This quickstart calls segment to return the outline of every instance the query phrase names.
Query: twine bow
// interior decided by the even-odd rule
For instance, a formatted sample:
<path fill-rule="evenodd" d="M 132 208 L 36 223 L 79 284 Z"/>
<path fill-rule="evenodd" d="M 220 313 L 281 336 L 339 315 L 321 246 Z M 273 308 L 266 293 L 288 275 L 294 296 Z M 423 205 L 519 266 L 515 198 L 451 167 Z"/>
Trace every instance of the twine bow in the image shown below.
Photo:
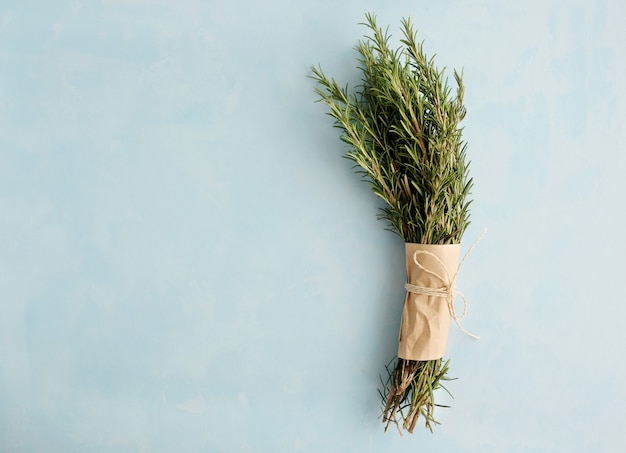
<path fill-rule="evenodd" d="M 442 261 L 434 254 L 427 251 L 417 250 L 413 255 L 413 259 L 416 265 L 424 272 L 438 279 L 442 282 L 442 286 L 438 288 L 425 287 L 414 285 L 410 283 L 405 283 L 405 289 L 410 293 L 432 297 L 444 298 L 447 303 L 450 315 L 460 330 L 467 335 L 478 340 L 479 337 L 469 332 L 463 328 L 460 322 L 467 315 L 467 300 L 464 294 L 455 289 L 456 278 L 465 260 L 470 253 L 485 235 L 487 231 L 483 231 L 481 235 L 467 251 L 460 262 L 454 274 L 451 276 Z M 430 256 L 438 262 L 444 271 L 444 275 L 441 275 L 431 270 L 427 269 L 419 263 L 418 255 L 426 255 Z M 461 316 L 457 316 L 454 304 L 454 300 L 456 296 L 462 297 L 463 305 L 463 312 Z"/>

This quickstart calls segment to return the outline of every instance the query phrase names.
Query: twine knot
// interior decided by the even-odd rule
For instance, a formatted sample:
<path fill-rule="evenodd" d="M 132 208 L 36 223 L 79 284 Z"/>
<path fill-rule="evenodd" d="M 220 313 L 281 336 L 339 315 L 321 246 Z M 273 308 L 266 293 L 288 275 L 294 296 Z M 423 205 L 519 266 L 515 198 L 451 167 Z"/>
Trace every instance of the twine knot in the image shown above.
<path fill-rule="evenodd" d="M 442 261 L 434 254 L 428 251 L 418 250 L 413 253 L 413 260 L 420 270 L 436 278 L 441 282 L 441 286 L 436 288 L 430 287 L 419 286 L 408 283 L 405 284 L 406 291 L 410 293 L 432 297 L 438 297 L 446 300 L 450 315 L 460 330 L 467 335 L 478 340 L 479 337 L 469 332 L 463 328 L 460 322 L 466 316 L 468 303 L 464 294 L 455 289 L 456 279 L 459 271 L 467 257 L 484 236 L 486 232 L 485 230 L 481 235 L 468 250 L 463 257 L 454 274 L 451 276 Z M 444 271 L 442 275 L 424 267 L 418 260 L 418 255 L 428 255 L 438 262 Z M 454 300 L 457 296 L 461 297 L 463 304 L 463 313 L 457 317 Z"/>

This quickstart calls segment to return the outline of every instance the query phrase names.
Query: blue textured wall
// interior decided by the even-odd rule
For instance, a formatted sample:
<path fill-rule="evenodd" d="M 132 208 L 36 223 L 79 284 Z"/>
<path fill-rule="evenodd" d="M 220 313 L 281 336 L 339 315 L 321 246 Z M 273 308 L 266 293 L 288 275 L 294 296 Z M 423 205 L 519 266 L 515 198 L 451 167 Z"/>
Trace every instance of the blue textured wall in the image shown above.
<path fill-rule="evenodd" d="M 160 0 L 3 1 L 0 10 L 0 452 L 411 452 L 626 452 L 625 276 L 626 171 L 625 7 L 622 1 L 343 1 Z M 382 432 L 377 381 L 394 352 L 403 295 L 403 244 L 376 220 L 378 202 L 355 176 L 323 106 L 316 103 L 308 65 L 319 63 L 342 83 L 357 81 L 353 47 L 365 30 L 356 24 L 371 10 L 397 35 L 400 18 L 411 14 L 429 53 L 436 53 L 440 65 L 465 69 L 468 115 L 464 125 L 475 183 L 472 225 L 466 236 L 466 249 L 485 227 L 489 233 L 467 261 L 458 283 L 471 304 L 464 326 L 483 337 L 476 342 L 452 327 L 448 350 L 454 400 L 440 393 L 440 402 L 453 405 L 436 413 L 442 424 L 433 435 L 420 427 L 412 437 Z"/>

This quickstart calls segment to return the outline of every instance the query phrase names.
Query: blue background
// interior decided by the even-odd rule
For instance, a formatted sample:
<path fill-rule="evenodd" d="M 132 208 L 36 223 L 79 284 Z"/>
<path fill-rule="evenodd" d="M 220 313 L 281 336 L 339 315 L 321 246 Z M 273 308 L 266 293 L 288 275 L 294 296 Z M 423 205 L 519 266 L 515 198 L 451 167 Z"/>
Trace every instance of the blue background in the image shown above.
<path fill-rule="evenodd" d="M 626 452 L 625 273 L 626 177 L 625 2 L 613 1 L 311 1 L 191 0 L 7 1 L 0 5 L 0 447 L 2 452 L 586 452 Z M 410 15 L 438 65 L 465 70 L 467 116 L 464 127 L 475 185 L 472 224 L 464 238 L 464 250 L 487 228 L 488 234 L 467 260 L 457 283 L 470 302 L 464 326 L 482 337 L 476 342 L 452 326 L 448 347 L 454 399 L 439 392 L 439 402 L 453 406 L 435 413 L 442 423 L 432 435 L 420 425 L 413 435 L 384 434 L 380 419 L 379 376 L 394 355 L 404 293 L 403 243 L 375 219 L 380 204 L 354 173 L 322 104 L 316 104 L 309 66 L 318 63 L 342 84 L 358 82 L 353 47 L 366 30 L 358 24 L 369 10 L 398 38 L 400 18 Z"/>

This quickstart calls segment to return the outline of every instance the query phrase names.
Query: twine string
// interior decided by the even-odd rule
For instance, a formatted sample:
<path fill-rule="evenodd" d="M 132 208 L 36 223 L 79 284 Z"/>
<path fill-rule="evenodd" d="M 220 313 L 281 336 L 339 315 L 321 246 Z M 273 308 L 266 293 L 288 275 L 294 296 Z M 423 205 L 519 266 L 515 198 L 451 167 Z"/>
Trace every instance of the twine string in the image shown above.
<path fill-rule="evenodd" d="M 460 322 L 466 316 L 468 304 L 466 296 L 455 288 L 456 280 L 458 274 L 464 262 L 467 257 L 485 235 L 487 231 L 483 231 L 479 237 L 467 251 L 461 260 L 456 270 L 451 277 L 443 262 L 434 254 L 430 252 L 421 250 L 414 251 L 413 260 L 420 270 L 436 278 L 442 282 L 442 286 L 438 288 L 420 286 L 409 283 L 405 283 L 405 289 L 410 293 L 432 297 L 442 298 L 446 300 L 450 315 L 455 322 L 458 328 L 464 333 L 472 338 L 479 339 L 479 336 L 472 334 L 462 327 Z M 436 260 L 445 273 L 442 275 L 424 267 L 418 260 L 418 255 L 427 255 Z M 463 313 L 457 317 L 454 300 L 457 296 L 461 298 L 463 302 Z"/>

